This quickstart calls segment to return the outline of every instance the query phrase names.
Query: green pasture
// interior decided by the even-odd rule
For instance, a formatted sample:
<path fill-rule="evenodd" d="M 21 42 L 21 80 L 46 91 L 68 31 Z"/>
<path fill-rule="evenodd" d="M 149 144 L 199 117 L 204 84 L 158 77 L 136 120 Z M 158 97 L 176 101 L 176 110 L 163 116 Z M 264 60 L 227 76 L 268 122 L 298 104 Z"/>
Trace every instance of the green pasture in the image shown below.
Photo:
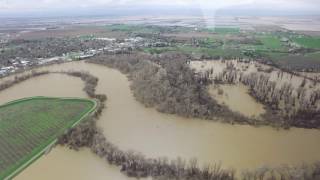
<path fill-rule="evenodd" d="M 10 179 L 29 165 L 35 160 L 42 155 L 49 146 L 53 145 L 59 136 L 63 135 L 66 131 L 74 126 L 96 109 L 96 102 L 92 100 L 72 98 L 60 98 L 38 97 L 34 97 L 15 101 L 0 106 L 0 179 Z"/>

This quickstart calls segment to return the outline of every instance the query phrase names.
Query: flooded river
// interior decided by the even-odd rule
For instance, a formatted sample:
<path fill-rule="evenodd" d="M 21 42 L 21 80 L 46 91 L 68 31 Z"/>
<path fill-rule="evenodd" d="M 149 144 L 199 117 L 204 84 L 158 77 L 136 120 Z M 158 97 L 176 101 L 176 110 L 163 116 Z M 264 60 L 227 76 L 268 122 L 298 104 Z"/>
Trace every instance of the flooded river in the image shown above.
<path fill-rule="evenodd" d="M 42 157 L 15 178 L 19 180 L 36 180 L 41 179 L 45 180 L 68 179 L 86 180 L 93 179 L 97 180 L 114 179 L 128 179 L 127 177 L 120 173 L 118 169 L 109 165 L 103 160 L 97 157 L 87 149 L 76 152 L 63 147 L 58 146 L 51 151 L 48 155 Z M 9 89 L 0 92 L 0 104 L 2 104 L 17 99 L 33 96 L 71 97 L 80 97 L 87 98 L 86 94 L 82 90 L 84 83 L 79 78 L 58 74 L 49 74 L 31 79 L 16 85 Z"/>
<path fill-rule="evenodd" d="M 249 90 L 246 86 L 242 84 L 233 85 L 229 85 L 225 84 L 227 85 L 220 85 L 216 88 L 214 84 L 209 87 L 209 92 L 213 97 L 215 99 L 219 102 L 218 103 L 227 105 L 232 111 L 238 112 L 248 117 L 258 117 L 264 113 L 265 113 L 265 110 L 263 105 L 262 104 L 257 102 L 253 97 L 249 95 Z M 220 92 L 222 94 L 219 94 L 219 90 Z"/>
<path fill-rule="evenodd" d="M 146 108 L 135 100 L 129 88 L 130 84 L 125 75 L 121 74 L 119 71 L 96 65 L 88 64 L 81 62 L 74 62 L 66 64 L 55 65 L 43 69 L 56 70 L 82 70 L 87 71 L 100 79 L 96 92 L 108 95 L 107 108 L 98 122 L 98 126 L 102 128 L 108 140 L 118 146 L 123 150 L 133 150 L 141 152 L 148 157 L 158 157 L 165 156 L 172 158 L 181 157 L 187 159 L 195 157 L 201 164 L 208 163 L 221 162 L 224 167 L 230 167 L 240 170 L 259 167 L 263 165 L 276 166 L 283 164 L 299 164 L 304 162 L 311 163 L 320 159 L 320 130 L 295 129 L 278 131 L 269 127 L 256 128 L 244 125 L 230 125 L 195 119 L 187 119 L 160 113 L 150 108 Z M 120 173 L 119 169 L 110 166 L 87 150 L 76 152 L 58 146 L 48 155 L 41 158 L 22 173 L 16 179 L 89 179 L 128 179 Z M 82 91 L 83 82 L 76 78 L 55 74 L 51 74 L 31 79 L 4 91 L 0 92 L 0 102 L 4 103 L 14 99 L 31 96 L 38 96 L 87 97 Z"/>

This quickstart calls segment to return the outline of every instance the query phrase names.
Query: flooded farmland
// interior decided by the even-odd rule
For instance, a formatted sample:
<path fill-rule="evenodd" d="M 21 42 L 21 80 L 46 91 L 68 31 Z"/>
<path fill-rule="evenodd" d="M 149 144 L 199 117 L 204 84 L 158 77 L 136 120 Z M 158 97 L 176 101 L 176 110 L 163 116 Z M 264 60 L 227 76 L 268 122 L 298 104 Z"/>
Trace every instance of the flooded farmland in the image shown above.
<path fill-rule="evenodd" d="M 209 92 L 220 104 L 224 104 L 228 106 L 232 111 L 239 112 L 248 117 L 258 117 L 264 113 L 265 113 L 265 111 L 263 105 L 257 102 L 254 98 L 249 95 L 249 91 L 247 87 L 242 84 L 237 84 L 239 85 L 220 85 L 218 88 L 213 85 L 209 87 Z"/>
<path fill-rule="evenodd" d="M 130 83 L 125 75 L 116 70 L 82 62 L 74 62 L 66 64 L 54 65 L 48 68 L 43 68 L 51 71 L 70 70 L 81 70 L 89 72 L 99 78 L 97 93 L 108 95 L 107 106 L 98 122 L 98 126 L 102 128 L 108 140 L 123 150 L 134 150 L 142 153 L 147 157 L 160 157 L 165 156 L 171 159 L 178 157 L 186 159 L 197 158 L 200 164 L 221 162 L 224 168 L 233 168 L 239 170 L 255 168 L 263 165 L 276 166 L 283 164 L 290 164 L 311 163 L 320 159 L 320 141 L 320 131 L 294 128 L 290 130 L 276 130 L 270 127 L 263 127 L 257 128 L 245 125 L 232 125 L 195 119 L 188 119 L 160 113 L 153 109 L 147 108 L 135 100 L 130 90 Z M 74 152 L 62 147 L 56 147 L 51 153 L 41 158 L 19 175 L 16 179 L 64 179 L 68 178 L 75 179 L 129 179 L 120 173 L 118 169 L 110 166 L 103 160 L 98 158 L 87 150 L 83 150 L 79 152 Z M 0 99 L 1 104 L 15 99 L 32 96 L 39 96 L 86 97 L 86 94 L 82 91 L 83 83 L 80 79 L 57 74 L 50 74 L 28 80 L 1 92 Z"/>

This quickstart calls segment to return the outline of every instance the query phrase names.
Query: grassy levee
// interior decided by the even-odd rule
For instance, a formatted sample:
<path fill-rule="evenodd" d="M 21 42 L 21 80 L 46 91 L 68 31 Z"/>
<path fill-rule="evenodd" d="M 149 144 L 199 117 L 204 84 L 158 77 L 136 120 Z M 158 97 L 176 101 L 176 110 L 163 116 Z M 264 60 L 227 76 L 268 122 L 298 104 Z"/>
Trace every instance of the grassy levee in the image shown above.
<path fill-rule="evenodd" d="M 94 100 L 75 98 L 61 98 L 39 97 L 31 97 L 10 102 L 0 106 L 0 179 L 11 179 L 31 164 L 45 153 L 47 149 L 53 146 L 56 142 L 58 137 L 64 134 L 69 129 L 75 126 L 89 115 L 95 111 L 97 104 Z"/>

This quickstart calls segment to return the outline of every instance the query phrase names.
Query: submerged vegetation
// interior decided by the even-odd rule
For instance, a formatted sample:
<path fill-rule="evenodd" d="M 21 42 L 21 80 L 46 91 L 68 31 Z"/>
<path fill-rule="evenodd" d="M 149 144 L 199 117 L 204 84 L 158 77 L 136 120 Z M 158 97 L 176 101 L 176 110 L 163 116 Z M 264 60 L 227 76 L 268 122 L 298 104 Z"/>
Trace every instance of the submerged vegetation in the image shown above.
<path fill-rule="evenodd" d="M 284 180 L 301 179 L 317 179 L 320 175 L 320 167 L 318 162 L 310 165 L 296 166 L 284 166 L 277 168 L 262 167 L 251 171 L 243 171 L 239 177 L 235 175 L 236 171 L 232 170 L 222 169 L 219 164 L 211 165 L 199 166 L 196 159 L 192 159 L 188 161 L 178 158 L 175 160 L 170 160 L 166 158 L 159 158 L 157 159 L 147 158 L 141 154 L 133 151 L 123 151 L 113 144 L 109 142 L 100 129 L 96 125 L 97 118 L 92 118 L 82 123 L 70 131 L 60 139 L 60 143 L 76 150 L 82 147 L 87 147 L 91 149 L 91 151 L 109 163 L 120 167 L 121 171 L 130 177 L 134 177 L 138 178 L 145 177 L 152 177 L 159 180 L 170 179 L 190 179 L 205 180 L 209 179 L 216 180 L 241 179 L 246 180 L 275 179 L 280 178 Z M 92 76 L 83 72 L 68 72 L 84 79 L 92 79 Z M 93 84 L 93 93 L 96 86 Z M 88 82 L 96 82 L 94 81 L 85 81 Z M 127 71 L 124 67 L 123 71 Z"/>
<path fill-rule="evenodd" d="M 207 166 L 202 169 L 198 166 L 196 159 L 190 161 L 189 163 L 179 158 L 175 161 L 170 161 L 166 158 L 152 159 L 148 159 L 139 153 L 136 153 L 131 151 L 127 152 L 121 151 L 118 147 L 107 141 L 101 130 L 97 128 L 96 121 L 100 114 L 104 106 L 106 100 L 105 95 L 101 95 L 95 94 L 95 87 L 96 89 L 98 79 L 90 74 L 83 72 L 63 72 L 70 75 L 78 77 L 85 81 L 85 87 L 83 90 L 91 97 L 105 97 L 100 99 L 100 106 L 93 116 L 68 132 L 59 139 L 59 144 L 68 146 L 69 148 L 77 150 L 82 147 L 89 147 L 95 154 L 104 159 L 111 164 L 121 167 L 121 171 L 130 177 L 146 177 L 150 176 L 155 178 L 174 179 L 201 179 L 205 180 L 213 179 L 230 180 L 234 179 L 234 172 L 230 170 L 223 170 L 219 165 L 211 166 Z"/>
<path fill-rule="evenodd" d="M 191 59 L 187 56 L 179 54 L 163 54 L 160 56 L 152 56 L 145 54 L 135 53 L 137 54 L 115 55 L 104 55 L 95 57 L 87 62 L 101 64 L 118 69 L 127 74 L 132 81 L 131 88 L 136 99 L 148 107 L 155 107 L 158 111 L 166 113 L 175 114 L 186 117 L 193 117 L 207 119 L 220 119 L 224 122 L 257 125 L 269 125 L 287 128 L 291 127 L 318 128 L 320 124 L 319 117 L 319 90 L 316 88 L 310 91 L 308 86 L 295 88 L 289 83 L 284 83 L 279 88 L 275 82 L 269 80 L 268 72 L 273 69 L 268 70 L 264 73 L 255 73 L 245 74 L 235 68 L 232 62 L 227 62 L 227 68 L 212 79 L 213 70 L 209 70 L 200 75 L 189 68 L 188 64 Z M 233 112 L 226 106 L 219 103 L 209 95 L 206 85 L 213 82 L 218 83 L 242 83 L 249 87 L 252 96 L 267 107 L 267 112 L 263 116 L 263 120 L 258 120 L 253 117 L 245 117 L 239 113 Z M 284 75 L 279 72 L 278 78 Z"/>
<path fill-rule="evenodd" d="M 204 83 L 208 83 L 207 79 L 199 78 L 195 75 L 194 71 L 191 70 L 186 63 L 186 59 L 187 57 L 180 54 L 170 54 L 160 57 L 154 57 L 137 53 L 139 54 L 136 54 L 109 56 L 97 56 L 87 62 L 100 64 L 119 69 L 124 73 L 129 75 L 129 77 L 132 81 L 131 88 L 136 99 L 148 107 L 155 107 L 158 111 L 166 113 L 175 114 L 185 117 L 190 117 L 208 119 L 222 119 L 226 122 L 248 123 L 246 118 L 239 113 L 233 112 L 223 105 L 218 104 L 215 100 L 211 98 Z"/>
<path fill-rule="evenodd" d="M 264 120 L 269 124 L 276 126 L 279 126 L 287 128 L 291 127 L 316 128 L 320 128 L 320 89 L 316 87 L 317 82 L 313 80 L 308 80 L 309 84 L 314 88 L 307 86 L 307 81 L 304 77 L 299 87 L 294 87 L 290 82 L 285 80 L 286 77 L 292 79 L 294 75 L 287 74 L 284 78 L 284 72 L 278 71 L 276 77 L 278 81 L 286 81 L 283 83 L 278 83 L 270 78 L 270 74 L 274 69 L 262 70 L 258 70 L 258 72 L 246 73 L 237 70 L 236 65 L 231 62 L 226 62 L 226 67 L 223 72 L 213 77 L 212 77 L 217 84 L 222 83 L 234 84 L 241 83 L 249 87 L 250 93 L 253 97 L 267 107 L 267 112 L 264 116 Z M 212 69 L 203 73 L 208 79 L 211 74 L 212 76 Z"/>

